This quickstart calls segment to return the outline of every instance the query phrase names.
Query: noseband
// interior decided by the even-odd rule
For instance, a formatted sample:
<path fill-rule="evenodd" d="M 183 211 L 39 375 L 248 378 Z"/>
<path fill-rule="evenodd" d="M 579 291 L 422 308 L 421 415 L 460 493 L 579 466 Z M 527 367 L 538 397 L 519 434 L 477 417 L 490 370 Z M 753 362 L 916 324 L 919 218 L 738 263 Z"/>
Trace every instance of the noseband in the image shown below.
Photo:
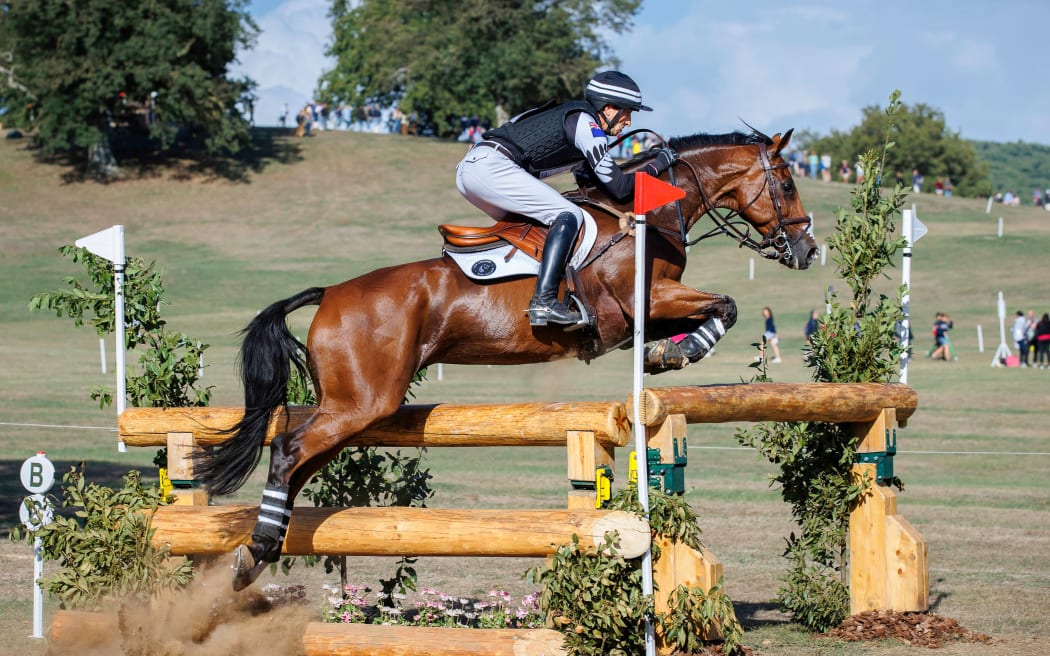
<path fill-rule="evenodd" d="M 699 174 L 690 162 L 680 158 L 675 164 L 683 164 L 689 169 L 696 181 L 703 205 L 701 209 L 716 225 L 713 229 L 692 240 L 687 239 L 687 226 L 679 204 L 677 208 L 681 240 L 685 246 L 691 246 L 715 235 L 724 234 L 736 240 L 740 247 L 748 247 L 766 259 L 790 259 L 793 254 L 790 240 L 786 231 L 787 226 L 812 223 L 809 216 L 785 217 L 779 195 L 775 192 L 776 182 L 772 172 L 789 166 L 786 162 L 774 165 L 770 161 L 766 143 L 758 143 L 760 157 L 765 176 L 763 186 L 745 206 L 738 210 L 716 205 L 710 200 L 703 188 Z M 752 226 L 746 219 L 737 221 L 762 195 L 767 188 L 777 216 L 777 227 L 757 241 L 752 235 Z M 671 182 L 675 185 L 673 165 L 669 171 Z M 716 210 L 728 210 L 725 215 Z"/>

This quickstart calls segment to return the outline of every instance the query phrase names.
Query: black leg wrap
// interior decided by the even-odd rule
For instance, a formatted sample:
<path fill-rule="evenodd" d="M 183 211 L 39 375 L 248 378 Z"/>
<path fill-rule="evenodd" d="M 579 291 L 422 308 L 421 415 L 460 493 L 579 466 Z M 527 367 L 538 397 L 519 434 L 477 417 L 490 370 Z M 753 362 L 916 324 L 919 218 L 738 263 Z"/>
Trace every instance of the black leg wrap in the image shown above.
<path fill-rule="evenodd" d="M 712 318 L 707 321 L 695 331 L 686 336 L 680 343 L 681 351 L 691 362 L 695 363 L 705 356 L 726 333 L 724 325 L 719 318 Z"/>
<path fill-rule="evenodd" d="M 252 534 L 253 547 L 259 546 L 259 552 L 254 554 L 257 558 L 270 562 L 275 562 L 279 559 L 281 549 L 287 530 L 291 512 L 292 501 L 289 497 L 287 486 L 278 487 L 267 485 L 264 491 L 258 519 Z"/>

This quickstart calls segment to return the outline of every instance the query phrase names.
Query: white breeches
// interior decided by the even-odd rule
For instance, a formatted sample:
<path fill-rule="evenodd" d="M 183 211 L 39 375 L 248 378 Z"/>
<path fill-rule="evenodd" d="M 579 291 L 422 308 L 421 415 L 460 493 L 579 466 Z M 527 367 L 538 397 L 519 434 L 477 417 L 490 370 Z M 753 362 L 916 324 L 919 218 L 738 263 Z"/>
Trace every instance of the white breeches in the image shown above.
<path fill-rule="evenodd" d="M 531 175 L 503 154 L 490 147 L 480 146 L 471 149 L 457 167 L 456 181 L 458 190 L 468 201 L 497 221 L 503 220 L 511 213 L 521 214 L 550 227 L 559 214 L 567 211 L 577 218 L 577 227 L 583 226 L 583 213 L 581 209 L 566 199 L 553 188 Z"/>

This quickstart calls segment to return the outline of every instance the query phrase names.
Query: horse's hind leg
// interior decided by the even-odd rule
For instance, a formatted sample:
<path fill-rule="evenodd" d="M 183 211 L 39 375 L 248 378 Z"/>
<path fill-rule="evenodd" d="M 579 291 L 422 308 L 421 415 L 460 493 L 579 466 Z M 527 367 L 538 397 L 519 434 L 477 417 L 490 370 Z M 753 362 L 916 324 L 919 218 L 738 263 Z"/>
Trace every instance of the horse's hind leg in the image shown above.
<path fill-rule="evenodd" d="M 252 533 L 251 545 L 240 545 L 235 552 L 233 588 L 240 591 L 254 582 L 268 563 L 278 562 L 287 532 L 294 499 L 313 474 L 335 457 L 349 439 L 373 421 L 395 411 L 402 397 L 397 395 L 393 403 L 375 404 L 379 411 L 340 413 L 327 412 L 321 409 L 306 423 L 293 431 L 283 433 L 275 437 L 270 445 L 271 461 L 257 521 Z"/>

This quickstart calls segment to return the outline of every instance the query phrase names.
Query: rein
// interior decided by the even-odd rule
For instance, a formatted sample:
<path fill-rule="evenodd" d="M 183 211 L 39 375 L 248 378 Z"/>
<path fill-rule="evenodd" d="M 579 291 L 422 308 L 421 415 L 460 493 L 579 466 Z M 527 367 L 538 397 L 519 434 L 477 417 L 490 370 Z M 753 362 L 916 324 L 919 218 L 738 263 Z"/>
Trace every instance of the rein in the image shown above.
<path fill-rule="evenodd" d="M 761 141 L 758 145 L 761 163 L 765 177 L 762 186 L 755 195 L 744 207 L 737 210 L 716 205 L 708 196 L 703 187 L 700 176 L 693 164 L 684 159 L 677 159 L 668 170 L 670 184 L 678 187 L 674 168 L 681 164 L 688 169 L 696 183 L 701 202 L 700 212 L 710 218 L 714 224 L 713 228 L 692 240 L 688 239 L 688 228 L 680 201 L 675 202 L 678 231 L 651 224 L 647 226 L 671 238 L 678 240 L 686 248 L 717 235 L 726 235 L 738 242 L 739 247 L 747 247 L 767 259 L 790 258 L 792 253 L 791 243 L 786 231 L 787 226 L 812 223 L 809 216 L 785 217 L 781 200 L 775 189 L 777 182 L 773 175 L 774 171 L 789 167 L 786 162 L 773 165 L 769 157 L 767 144 Z M 758 241 L 752 234 L 753 226 L 745 220 L 738 220 L 767 190 L 777 217 L 777 227 Z M 581 264 L 580 270 L 592 263 L 625 237 L 634 226 L 633 216 L 586 197 L 576 199 L 627 221 L 627 226 L 611 238 Z M 641 128 L 622 135 L 608 146 L 610 150 L 626 139 L 640 133 L 651 133 L 662 145 L 668 143 L 661 135 L 649 129 Z"/>
<path fill-rule="evenodd" d="M 671 183 L 676 185 L 673 167 L 681 163 L 693 174 L 702 203 L 702 213 L 710 218 L 716 227 L 692 240 L 687 240 L 687 227 L 681 209 L 680 203 L 676 203 L 681 241 L 686 248 L 714 236 L 723 234 L 736 240 L 741 248 L 746 246 L 766 259 L 778 259 L 791 256 L 791 246 L 786 230 L 787 226 L 811 222 L 810 216 L 785 217 L 780 199 L 775 190 L 776 182 L 772 171 L 788 167 L 787 163 L 772 165 L 768 155 L 767 144 L 759 143 L 759 153 L 765 177 L 762 187 L 744 207 L 738 210 L 718 206 L 710 200 L 703 188 L 699 173 L 688 160 L 680 159 L 668 170 Z M 777 216 L 777 227 L 759 241 L 752 237 L 752 224 L 734 219 L 743 215 L 762 195 L 767 188 Z M 725 215 L 716 210 L 727 210 Z"/>

